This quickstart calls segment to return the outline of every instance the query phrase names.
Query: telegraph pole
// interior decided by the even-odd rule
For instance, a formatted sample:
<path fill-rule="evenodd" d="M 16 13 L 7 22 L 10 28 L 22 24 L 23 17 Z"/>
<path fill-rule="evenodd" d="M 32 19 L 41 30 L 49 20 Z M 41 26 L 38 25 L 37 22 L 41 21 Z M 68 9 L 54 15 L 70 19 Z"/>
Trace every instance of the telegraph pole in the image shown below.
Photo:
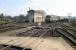
<path fill-rule="evenodd" d="M 71 22 L 70 18 L 71 20 L 71 13 L 68 13 L 68 20 L 69 24 Z"/>

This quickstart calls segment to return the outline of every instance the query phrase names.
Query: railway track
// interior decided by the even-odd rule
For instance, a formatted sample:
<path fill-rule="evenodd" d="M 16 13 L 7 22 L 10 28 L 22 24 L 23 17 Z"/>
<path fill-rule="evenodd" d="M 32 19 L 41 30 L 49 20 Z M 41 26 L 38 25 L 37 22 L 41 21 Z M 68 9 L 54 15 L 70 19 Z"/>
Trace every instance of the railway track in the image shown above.
<path fill-rule="evenodd" d="M 64 24 L 61 25 L 64 30 L 68 33 L 75 37 L 76 39 L 76 29 L 73 27 L 67 26 Z"/>
<path fill-rule="evenodd" d="M 49 28 L 38 28 L 38 29 L 31 29 L 31 30 L 27 30 L 27 31 L 25 31 L 18 34 L 18 36 L 28 36 L 31 35 L 31 37 L 42 37 L 42 36 L 47 36 L 47 35 L 50 35 L 50 29 Z M 68 28 L 68 26 L 65 26 L 65 25 L 61 25 L 62 26 L 62 28 L 58 28 L 56 29 L 57 32 L 65 36 L 65 37 L 67 37 L 69 40 L 72 41 L 74 44 L 76 44 L 76 37 L 75 34 L 72 33 L 75 33 L 75 30 L 74 29 Z M 4 50 L 6 49 L 6 50 L 31 50 L 31 49 L 27 48 L 28 49 L 20 48 L 20 47 L 16 47 L 16 46 L 3 46 Z M 41 41 L 38 43 L 39 44 Z M 64 28 L 62 29 L 62 28 Z M 45 33 L 45 34 L 44 34 Z M 43 34 L 43 35 L 42 34 Z M 42 35 L 42 36 L 41 35 Z M 36 39 L 37 40 L 37 39 Z"/>
<path fill-rule="evenodd" d="M 41 34 L 45 33 L 45 35 L 43 37 L 45 37 L 45 36 L 50 36 L 50 28 L 39 28 L 39 29 L 36 29 L 36 28 L 24 32 L 18 33 L 17 36 L 25 36 L 25 37 L 31 35 L 31 37 L 38 37 L 41 36 Z M 45 32 L 46 32 L 46 33 Z"/>
<path fill-rule="evenodd" d="M 25 25 L 23 26 L 22 24 L 12 23 L 8 23 L 10 24 L 6 24 L 0 25 L 0 32 L 3 32 L 13 30 L 23 28 L 27 27 Z M 21 27 L 21 25 L 22 25 L 22 26 Z"/>
<path fill-rule="evenodd" d="M 26 35 L 28 36 L 39 37 L 40 38 L 44 36 L 46 34 L 48 34 L 46 33 L 50 30 L 48 28 L 46 29 L 40 28 L 42 29 L 34 29 L 28 30 L 33 32 L 32 33 L 31 35 Z M 27 49 L 23 48 L 20 48 L 20 49 L 17 47 L 9 46 L 7 46 L 3 48 L 0 50 L 5 50 L 6 49 L 7 50 L 11 47 L 12 50 L 30 50 L 32 49 L 26 48 Z M 37 43 L 39 43 L 43 40 L 39 39 L 41 40 Z M 28 32 L 28 31 L 24 31 L 26 32 L 22 32 L 24 33 Z M 35 40 L 37 40 L 36 38 Z M 29 39 L 29 38 L 28 37 L 28 39 Z"/>
<path fill-rule="evenodd" d="M 76 46 L 76 32 L 75 28 L 68 26 L 64 24 L 60 24 L 61 26 L 61 28 L 57 28 L 56 31 L 68 39 Z"/>

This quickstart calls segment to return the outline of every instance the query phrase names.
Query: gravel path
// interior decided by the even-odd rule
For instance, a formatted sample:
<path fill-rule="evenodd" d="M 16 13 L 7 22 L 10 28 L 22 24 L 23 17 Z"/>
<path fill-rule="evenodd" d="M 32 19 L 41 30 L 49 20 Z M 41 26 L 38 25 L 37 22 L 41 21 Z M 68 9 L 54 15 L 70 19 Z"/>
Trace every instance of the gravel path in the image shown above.
<path fill-rule="evenodd" d="M 30 37 L 11 37 L 3 36 L 1 37 L 0 35 L 0 44 L 3 44 L 14 45 L 26 48 L 32 48 L 34 50 L 73 50 L 73 49 L 65 40 L 60 37 L 56 38 L 58 37 L 54 37 L 46 38 L 44 40 L 44 38 Z M 12 40 L 12 41 L 11 42 L 11 40 Z"/>

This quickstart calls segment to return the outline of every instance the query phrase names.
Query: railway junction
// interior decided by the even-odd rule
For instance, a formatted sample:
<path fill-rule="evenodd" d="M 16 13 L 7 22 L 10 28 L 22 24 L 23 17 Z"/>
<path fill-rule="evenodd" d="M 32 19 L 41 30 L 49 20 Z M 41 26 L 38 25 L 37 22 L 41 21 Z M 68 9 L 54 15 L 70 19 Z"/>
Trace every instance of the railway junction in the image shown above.
<path fill-rule="evenodd" d="M 70 25 L 66 23 L 50 23 L 52 24 L 48 24 L 43 26 L 44 25 L 40 26 L 31 26 L 24 28 L 19 29 L 11 31 L 7 31 L 6 33 L 4 32 L 0 34 L 0 50 L 76 50 L 75 47 L 76 49 L 76 28 L 75 27 Z"/>

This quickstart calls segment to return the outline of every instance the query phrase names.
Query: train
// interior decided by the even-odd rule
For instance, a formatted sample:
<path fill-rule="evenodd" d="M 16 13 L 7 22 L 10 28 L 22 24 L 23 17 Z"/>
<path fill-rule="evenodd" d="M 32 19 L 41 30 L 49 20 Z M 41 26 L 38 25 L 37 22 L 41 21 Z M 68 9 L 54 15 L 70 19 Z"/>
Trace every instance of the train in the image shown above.
<path fill-rule="evenodd" d="M 52 22 L 59 21 L 60 20 L 60 16 L 52 15 L 46 15 L 45 20 L 45 22 Z"/>

